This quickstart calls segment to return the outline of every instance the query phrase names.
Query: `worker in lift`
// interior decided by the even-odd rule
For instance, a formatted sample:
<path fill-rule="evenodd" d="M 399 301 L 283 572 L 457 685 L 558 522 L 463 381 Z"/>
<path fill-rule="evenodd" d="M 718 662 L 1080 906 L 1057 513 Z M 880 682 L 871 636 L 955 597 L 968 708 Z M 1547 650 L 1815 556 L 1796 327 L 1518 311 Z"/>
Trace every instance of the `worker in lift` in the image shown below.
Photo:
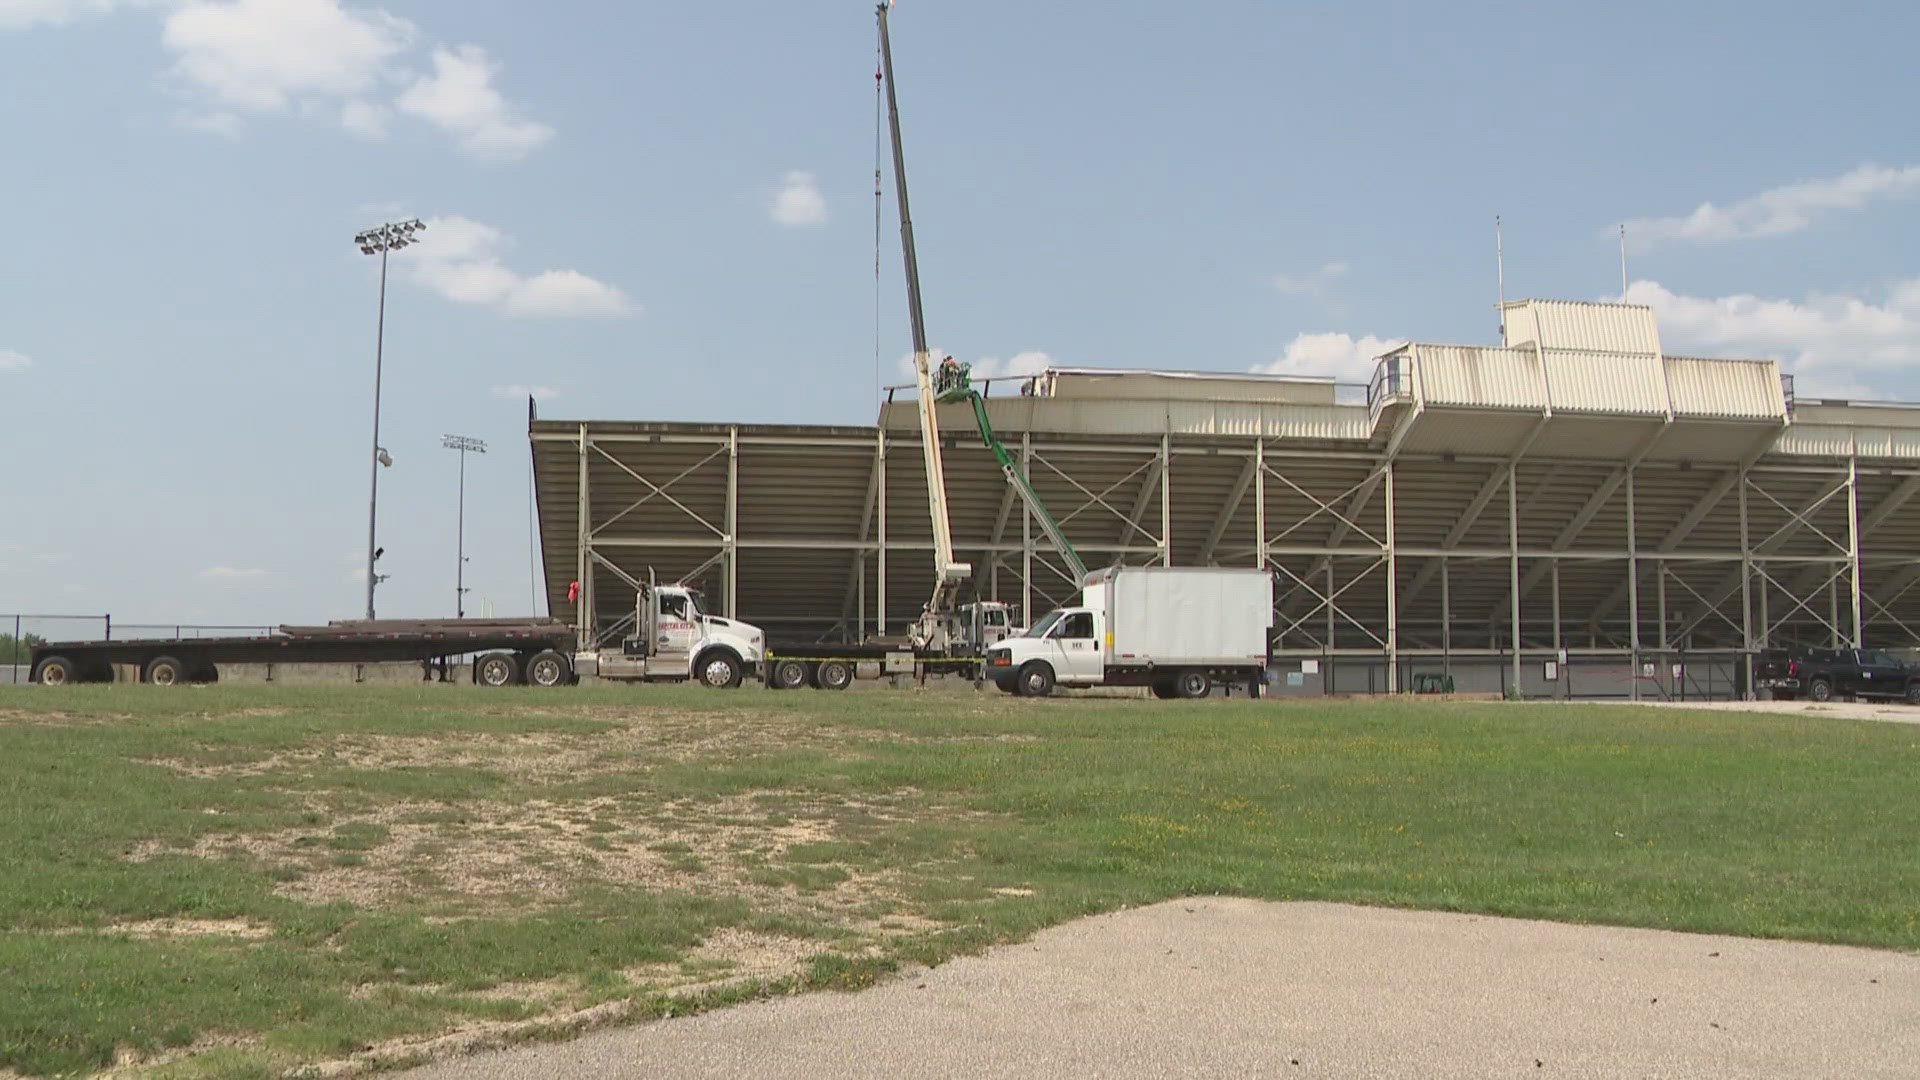
<path fill-rule="evenodd" d="M 959 385 L 965 375 L 966 367 L 955 360 L 954 356 L 948 355 L 940 362 L 935 383 L 936 394 L 943 394 Z"/>

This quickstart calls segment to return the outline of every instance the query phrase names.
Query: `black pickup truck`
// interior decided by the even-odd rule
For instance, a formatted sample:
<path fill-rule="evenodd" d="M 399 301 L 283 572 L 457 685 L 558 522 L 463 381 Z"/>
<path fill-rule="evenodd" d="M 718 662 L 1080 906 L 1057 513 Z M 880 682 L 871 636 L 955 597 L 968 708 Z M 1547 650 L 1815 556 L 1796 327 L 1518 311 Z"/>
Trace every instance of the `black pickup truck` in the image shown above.
<path fill-rule="evenodd" d="M 1866 649 L 1795 649 L 1764 651 L 1755 659 L 1754 676 L 1756 688 L 1770 691 L 1773 698 L 1787 700 L 1801 697 L 1822 702 L 1838 697 L 1889 698 L 1920 705 L 1920 665 L 1904 662 L 1883 651 Z"/>

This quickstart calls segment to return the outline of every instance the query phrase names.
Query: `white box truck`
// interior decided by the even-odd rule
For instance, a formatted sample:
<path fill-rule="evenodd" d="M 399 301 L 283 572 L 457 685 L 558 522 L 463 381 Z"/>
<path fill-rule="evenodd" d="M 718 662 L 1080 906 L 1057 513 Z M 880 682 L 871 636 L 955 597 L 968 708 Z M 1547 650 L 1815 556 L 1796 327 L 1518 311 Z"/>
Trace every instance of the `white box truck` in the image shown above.
<path fill-rule="evenodd" d="M 1203 698 L 1219 682 L 1245 682 L 1256 694 L 1268 666 L 1273 594 L 1271 574 L 1260 569 L 1118 567 L 1092 572 L 1085 578 L 1080 606 L 1051 611 L 1022 636 L 1007 638 L 986 651 L 986 673 L 1003 691 L 1026 696 L 1046 696 L 1055 687 L 1148 686 L 1159 698 Z"/>

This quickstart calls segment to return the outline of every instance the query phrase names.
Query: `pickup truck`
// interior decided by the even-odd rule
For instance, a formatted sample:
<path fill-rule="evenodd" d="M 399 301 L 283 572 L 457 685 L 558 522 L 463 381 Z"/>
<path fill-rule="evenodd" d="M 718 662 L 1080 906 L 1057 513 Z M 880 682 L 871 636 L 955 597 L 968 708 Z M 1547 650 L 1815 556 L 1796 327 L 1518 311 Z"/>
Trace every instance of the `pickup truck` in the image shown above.
<path fill-rule="evenodd" d="M 1754 672 L 1755 687 L 1769 691 L 1775 700 L 1790 700 L 1800 697 L 1819 702 L 1844 697 L 1901 699 L 1910 704 L 1920 704 L 1920 665 L 1900 661 L 1884 651 L 1865 649 L 1793 649 L 1764 651 L 1756 658 Z"/>

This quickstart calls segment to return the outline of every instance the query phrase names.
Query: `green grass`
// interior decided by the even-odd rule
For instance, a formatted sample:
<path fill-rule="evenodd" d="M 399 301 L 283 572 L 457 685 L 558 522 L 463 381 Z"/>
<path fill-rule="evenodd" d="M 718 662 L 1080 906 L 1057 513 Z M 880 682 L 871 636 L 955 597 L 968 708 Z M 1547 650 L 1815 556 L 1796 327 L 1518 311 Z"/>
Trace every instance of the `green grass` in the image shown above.
<path fill-rule="evenodd" d="M 1082 914 L 1192 893 L 1345 901 L 1920 949 L 1920 727 L 1781 715 L 1460 703 L 1029 701 L 951 693 L 724 693 L 654 688 L 494 691 L 454 687 L 223 687 L 0 687 L 0 1067 L 34 1075 L 83 1072 L 132 1056 L 163 1077 L 248 1077 L 486 1022 L 521 1020 L 617 999 L 652 1017 L 803 987 L 859 988 L 906 962 L 934 962 Z M 784 968 L 701 950 L 727 940 L 775 950 Z"/>

